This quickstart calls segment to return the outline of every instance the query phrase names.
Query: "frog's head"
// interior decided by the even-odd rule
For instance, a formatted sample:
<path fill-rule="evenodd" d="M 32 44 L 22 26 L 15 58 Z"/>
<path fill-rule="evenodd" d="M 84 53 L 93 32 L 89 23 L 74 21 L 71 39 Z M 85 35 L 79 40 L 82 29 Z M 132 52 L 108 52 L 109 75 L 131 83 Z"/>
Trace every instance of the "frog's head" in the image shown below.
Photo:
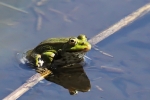
<path fill-rule="evenodd" d="M 77 37 L 73 37 L 69 39 L 66 51 L 71 52 L 78 52 L 83 51 L 81 52 L 86 52 L 90 50 L 91 50 L 91 44 L 87 41 L 87 37 L 85 35 L 81 34 Z"/>

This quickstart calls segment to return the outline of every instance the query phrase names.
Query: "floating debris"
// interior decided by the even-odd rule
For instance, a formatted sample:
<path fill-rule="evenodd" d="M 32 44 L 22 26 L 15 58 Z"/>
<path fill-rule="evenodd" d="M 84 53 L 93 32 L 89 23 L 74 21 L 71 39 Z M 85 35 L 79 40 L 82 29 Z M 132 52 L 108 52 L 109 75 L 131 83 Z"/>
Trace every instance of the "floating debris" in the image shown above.
<path fill-rule="evenodd" d="M 37 22 L 37 31 L 41 30 L 42 24 L 42 16 L 40 15 L 38 15 Z"/>
<path fill-rule="evenodd" d="M 93 46 L 94 49 L 98 51 L 104 55 L 108 56 L 112 58 L 113 58 L 113 56 L 105 52 L 100 50 L 95 46 Z"/>
<path fill-rule="evenodd" d="M 37 2 L 37 6 L 41 6 L 45 4 L 46 4 L 47 0 L 39 0 L 41 1 Z"/>
<path fill-rule="evenodd" d="M 36 7 L 33 8 L 33 9 L 36 13 L 41 15 L 44 16 L 45 16 L 45 13 L 43 11 Z"/>
<path fill-rule="evenodd" d="M 79 8 L 79 6 L 77 6 L 72 10 L 71 10 L 69 14 L 67 14 L 68 17 L 74 20 L 77 20 L 77 17 L 76 19 L 74 15 L 75 13 Z"/>
<path fill-rule="evenodd" d="M 55 9 L 49 8 L 50 11 L 63 15 L 65 14 Z"/>
<path fill-rule="evenodd" d="M 92 60 L 92 59 L 85 55 L 84 57 L 90 60 Z"/>
<path fill-rule="evenodd" d="M 57 13 L 63 16 L 64 21 L 68 22 L 72 22 L 73 21 L 69 20 L 67 15 L 55 9 L 49 8 L 49 10 L 55 13 Z"/>
<path fill-rule="evenodd" d="M 68 22 L 72 22 L 71 19 L 70 21 L 66 15 L 63 16 L 64 21 Z"/>
<path fill-rule="evenodd" d="M 101 91 L 103 91 L 103 89 L 97 85 L 96 84 L 96 88 Z"/>
<path fill-rule="evenodd" d="M 57 13 L 63 16 L 64 21 L 68 22 L 72 22 L 68 17 L 75 17 L 71 15 L 73 14 L 71 13 L 73 13 L 79 9 L 78 5 L 77 7 L 76 7 L 72 10 L 71 10 L 69 14 L 66 14 L 55 9 L 51 8 L 49 8 L 49 10 L 55 13 Z M 74 18 L 74 19 L 75 19 L 76 18 Z"/>
<path fill-rule="evenodd" d="M 108 56 L 113 58 L 113 56 L 105 52 L 101 51 L 98 51 L 104 55 Z"/>
<path fill-rule="evenodd" d="M 100 68 L 105 71 L 109 72 L 118 73 L 124 73 L 124 71 L 122 69 L 110 67 L 105 66 L 101 66 Z"/>
<path fill-rule="evenodd" d="M 16 7 L 12 6 L 8 4 L 6 4 L 2 2 L 0 2 L 0 5 L 2 5 L 9 8 L 19 11 L 25 13 L 29 13 L 27 11 L 20 9 Z"/>
<path fill-rule="evenodd" d="M 44 18 L 48 20 L 48 18 L 47 18 L 45 13 L 43 11 L 36 7 L 33 8 L 34 11 L 37 15 L 37 23 L 36 27 L 37 31 L 41 30 L 43 19 Z"/>
<path fill-rule="evenodd" d="M 19 22 L 15 22 L 9 19 L 6 20 L 2 19 L 4 20 L 0 20 L 0 23 L 10 26 L 13 26 L 19 24 Z"/>

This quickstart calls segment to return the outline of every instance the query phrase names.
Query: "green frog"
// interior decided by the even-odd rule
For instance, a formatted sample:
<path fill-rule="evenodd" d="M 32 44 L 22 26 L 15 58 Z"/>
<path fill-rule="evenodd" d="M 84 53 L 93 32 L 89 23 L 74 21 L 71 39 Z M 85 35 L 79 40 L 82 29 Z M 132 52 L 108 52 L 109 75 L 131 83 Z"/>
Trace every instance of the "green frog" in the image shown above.
<path fill-rule="evenodd" d="M 80 34 L 80 35 L 76 37 L 72 37 L 56 38 L 50 38 L 43 41 L 37 46 L 34 49 L 27 51 L 26 59 L 27 58 L 29 62 L 31 62 L 34 66 L 39 67 L 43 66 L 44 64 L 49 65 L 51 65 L 53 63 L 58 66 L 63 66 L 69 64 L 75 63 L 79 63 L 79 62 L 83 61 L 83 58 L 86 52 L 88 52 L 91 48 L 91 44 L 87 41 L 87 37 L 84 34 Z"/>

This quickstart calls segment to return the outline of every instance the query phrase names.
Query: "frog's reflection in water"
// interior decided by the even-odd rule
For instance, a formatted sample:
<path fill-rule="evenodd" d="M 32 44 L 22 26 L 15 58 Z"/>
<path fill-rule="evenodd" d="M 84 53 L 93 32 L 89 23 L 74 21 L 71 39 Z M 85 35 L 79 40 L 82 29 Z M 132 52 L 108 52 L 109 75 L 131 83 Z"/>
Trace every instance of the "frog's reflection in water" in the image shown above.
<path fill-rule="evenodd" d="M 83 68 L 83 65 L 78 63 L 77 63 L 75 64 L 74 64 L 66 66 L 60 67 L 54 70 L 53 68 L 52 72 L 53 70 L 53 75 L 50 75 L 46 77 L 46 80 L 50 81 L 62 86 L 67 89 L 68 89 L 70 94 L 73 95 L 78 93 L 78 91 L 82 92 L 86 92 L 90 91 L 91 86 L 90 83 L 90 82 Z"/>

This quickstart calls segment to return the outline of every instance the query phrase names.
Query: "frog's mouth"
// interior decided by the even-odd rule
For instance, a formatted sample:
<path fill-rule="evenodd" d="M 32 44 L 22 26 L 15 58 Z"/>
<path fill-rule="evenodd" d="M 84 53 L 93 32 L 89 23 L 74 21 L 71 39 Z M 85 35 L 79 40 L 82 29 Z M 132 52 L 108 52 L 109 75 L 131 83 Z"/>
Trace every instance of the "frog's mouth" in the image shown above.
<path fill-rule="evenodd" d="M 91 45 L 89 44 L 85 44 L 87 45 L 77 45 L 73 47 L 69 48 L 71 49 L 66 50 L 66 52 L 89 52 L 87 51 L 91 50 Z"/>
<path fill-rule="evenodd" d="M 91 44 L 89 44 L 86 46 L 87 47 L 82 50 L 86 52 L 90 50 L 91 50 Z"/>

